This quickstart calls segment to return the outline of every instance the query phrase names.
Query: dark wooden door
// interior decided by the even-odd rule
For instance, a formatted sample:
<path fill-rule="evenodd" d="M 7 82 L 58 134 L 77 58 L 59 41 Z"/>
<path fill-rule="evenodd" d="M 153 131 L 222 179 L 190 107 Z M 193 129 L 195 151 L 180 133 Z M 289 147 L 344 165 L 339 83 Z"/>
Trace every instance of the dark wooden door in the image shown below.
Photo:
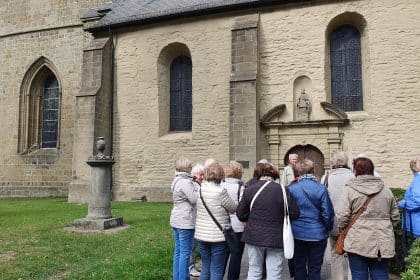
<path fill-rule="evenodd" d="M 292 153 L 298 154 L 299 160 L 301 160 L 307 158 L 314 162 L 314 171 L 315 175 L 319 181 L 322 176 L 324 173 L 324 157 L 320 150 L 314 146 L 310 145 L 297 145 L 295 146 L 289 150 L 285 156 L 284 161 L 285 166 L 289 164 L 289 154 L 294 154 Z"/>

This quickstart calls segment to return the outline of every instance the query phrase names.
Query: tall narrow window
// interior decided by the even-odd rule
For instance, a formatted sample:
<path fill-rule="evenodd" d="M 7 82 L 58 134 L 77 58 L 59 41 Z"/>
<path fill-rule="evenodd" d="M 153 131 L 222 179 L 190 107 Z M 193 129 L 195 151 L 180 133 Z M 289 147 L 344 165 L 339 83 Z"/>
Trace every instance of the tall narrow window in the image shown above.
<path fill-rule="evenodd" d="M 331 71 L 331 91 L 332 103 L 345 111 L 359 111 L 363 110 L 362 70 L 361 69 L 361 52 L 360 33 L 355 27 L 348 25 L 343 25 L 337 29 L 331 34 L 330 47 Z"/>
<path fill-rule="evenodd" d="M 192 127 L 192 67 L 191 58 L 184 56 L 177 56 L 172 62 L 170 68 L 170 131 L 191 131 Z"/>
<path fill-rule="evenodd" d="M 44 84 L 42 98 L 42 109 L 41 132 L 41 148 L 56 148 L 57 146 L 58 129 L 59 107 L 59 89 L 58 82 L 54 75 L 50 75 L 45 81 Z"/>
<path fill-rule="evenodd" d="M 32 64 L 23 77 L 19 102 L 19 123 L 18 146 L 18 153 L 22 154 L 28 154 L 36 151 L 41 148 L 59 148 L 60 107 L 61 97 L 61 92 L 59 79 L 54 66 L 46 57 L 41 57 Z"/>

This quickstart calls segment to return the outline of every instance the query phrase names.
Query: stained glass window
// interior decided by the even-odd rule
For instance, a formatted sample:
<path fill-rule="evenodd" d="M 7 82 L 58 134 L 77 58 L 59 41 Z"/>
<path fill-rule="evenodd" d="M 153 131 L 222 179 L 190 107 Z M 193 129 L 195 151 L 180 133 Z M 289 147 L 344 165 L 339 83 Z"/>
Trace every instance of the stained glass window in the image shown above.
<path fill-rule="evenodd" d="M 191 131 L 192 127 L 192 67 L 191 58 L 184 56 L 180 56 L 175 58 L 171 64 L 170 71 L 170 131 Z"/>
<path fill-rule="evenodd" d="M 338 28 L 332 33 L 330 43 L 331 75 L 331 89 L 332 103 L 336 105 L 345 111 L 359 111 L 363 110 L 362 70 L 361 69 L 361 53 L 360 32 L 354 27 L 349 25 L 345 25 Z"/>
<path fill-rule="evenodd" d="M 42 97 L 42 109 L 41 132 L 41 148 L 56 148 L 57 146 L 58 131 L 59 105 L 59 89 L 58 82 L 55 76 L 51 75 L 45 80 L 44 85 Z"/>

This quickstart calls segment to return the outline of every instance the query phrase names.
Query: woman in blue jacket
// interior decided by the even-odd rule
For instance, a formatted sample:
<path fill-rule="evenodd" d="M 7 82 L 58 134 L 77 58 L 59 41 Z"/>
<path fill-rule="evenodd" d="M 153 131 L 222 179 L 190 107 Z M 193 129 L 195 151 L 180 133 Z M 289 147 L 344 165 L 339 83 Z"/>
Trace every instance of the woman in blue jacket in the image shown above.
<path fill-rule="evenodd" d="M 413 180 L 410 185 L 406 191 L 405 195 L 405 199 L 398 202 L 398 207 L 405 209 L 405 215 L 402 222 L 403 227 L 410 235 L 413 234 L 413 236 L 417 238 L 420 237 L 420 159 L 410 161 L 410 167 L 413 172 L 414 176 Z"/>
<path fill-rule="evenodd" d="M 314 174 L 314 165 L 312 161 L 308 159 L 305 159 L 295 164 L 300 178 L 291 183 L 288 188 L 293 198 L 300 210 L 300 217 L 292 222 L 292 226 L 295 244 L 294 261 L 294 280 L 304 280 L 308 279 L 315 280 L 320 279 L 320 273 L 329 232 L 332 228 L 334 220 L 334 210 L 326 188 L 324 185 L 318 183 Z"/>

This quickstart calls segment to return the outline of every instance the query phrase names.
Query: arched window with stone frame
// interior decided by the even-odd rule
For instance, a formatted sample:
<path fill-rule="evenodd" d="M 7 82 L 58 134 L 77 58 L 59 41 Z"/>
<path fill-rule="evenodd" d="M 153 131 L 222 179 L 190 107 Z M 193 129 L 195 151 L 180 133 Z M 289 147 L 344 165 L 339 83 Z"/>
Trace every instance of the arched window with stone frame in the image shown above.
<path fill-rule="evenodd" d="M 344 24 L 333 30 L 330 36 L 330 55 L 331 77 L 331 103 L 339 107 L 345 111 L 363 111 L 363 93 L 362 70 L 361 45 L 361 38 L 359 30 L 353 26 L 348 24 Z"/>
<path fill-rule="evenodd" d="M 59 140 L 61 92 L 60 82 L 54 66 L 47 58 L 41 57 L 30 67 L 23 78 L 20 95 L 19 123 L 18 152 L 21 154 L 29 153 L 35 150 L 42 149 L 59 148 Z"/>
<path fill-rule="evenodd" d="M 170 131 L 191 131 L 192 127 L 192 66 L 191 59 L 186 56 L 177 56 L 172 62 L 170 68 Z"/>

